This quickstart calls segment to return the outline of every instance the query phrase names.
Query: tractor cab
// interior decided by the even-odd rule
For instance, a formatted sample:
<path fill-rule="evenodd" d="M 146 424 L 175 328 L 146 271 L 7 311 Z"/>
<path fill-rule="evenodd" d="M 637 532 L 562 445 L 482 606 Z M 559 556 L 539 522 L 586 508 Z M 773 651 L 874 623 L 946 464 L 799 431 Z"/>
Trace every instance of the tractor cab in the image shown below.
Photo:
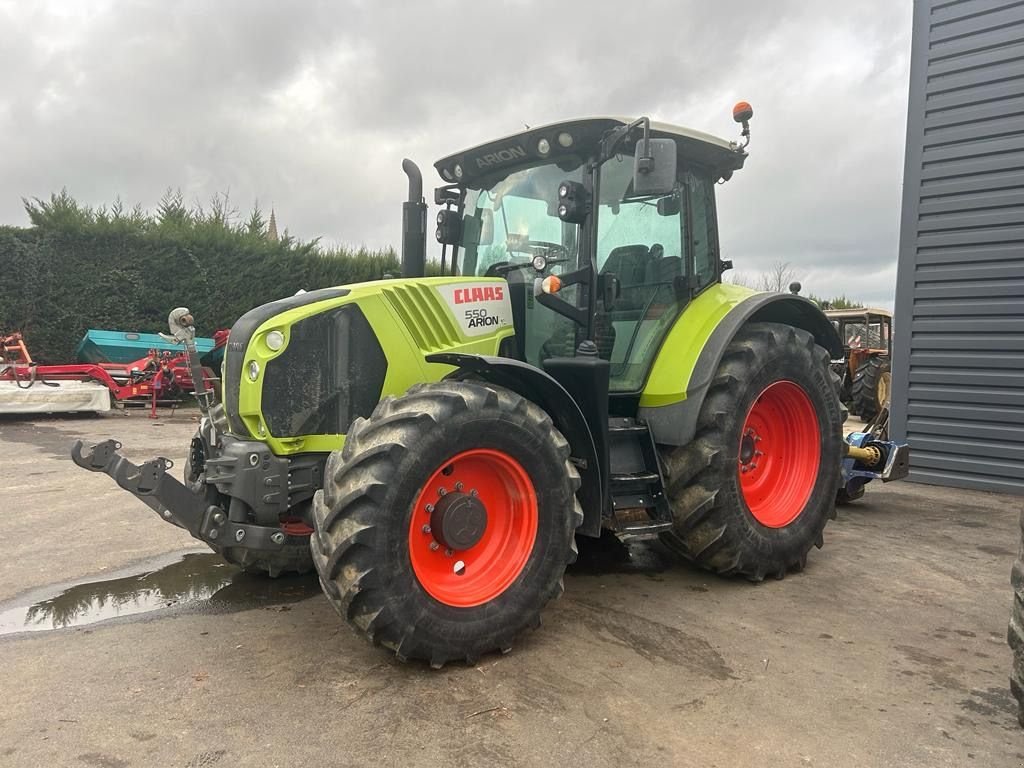
<path fill-rule="evenodd" d="M 680 127 L 618 118 L 594 118 L 547 125 L 448 156 L 434 164 L 441 176 L 453 182 L 437 191 L 436 200 L 447 205 L 438 218 L 437 238 L 452 250 L 451 269 L 458 275 L 506 278 L 518 337 L 513 356 L 540 368 L 551 358 L 574 356 L 582 341 L 592 341 L 598 356 L 610 363 L 609 389 L 613 393 L 636 393 L 641 389 L 664 336 L 691 299 L 719 280 L 722 267 L 719 257 L 713 186 L 742 166 L 747 154 L 736 144 Z M 655 169 L 643 171 L 645 161 Z"/>

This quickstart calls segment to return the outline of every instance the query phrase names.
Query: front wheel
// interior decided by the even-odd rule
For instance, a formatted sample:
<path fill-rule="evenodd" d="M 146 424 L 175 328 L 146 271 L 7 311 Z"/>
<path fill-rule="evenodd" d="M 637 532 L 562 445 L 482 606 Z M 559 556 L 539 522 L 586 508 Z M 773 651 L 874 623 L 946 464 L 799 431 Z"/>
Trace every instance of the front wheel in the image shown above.
<path fill-rule="evenodd" d="M 336 610 L 360 633 L 395 652 L 400 659 L 424 659 L 436 667 L 456 658 L 471 661 L 492 650 L 507 651 L 519 632 L 539 624 L 541 608 L 561 591 L 565 566 L 575 559 L 574 533 L 584 516 L 575 496 L 581 479 L 569 459 L 569 445 L 541 408 L 508 390 L 468 381 L 416 385 L 402 397 L 384 399 L 369 418 L 353 423 L 343 449 L 332 454 L 326 465 L 324 489 L 315 495 L 312 551 L 323 589 Z"/>
<path fill-rule="evenodd" d="M 664 543 L 688 560 L 722 575 L 738 574 L 759 582 L 768 574 L 781 578 L 789 570 L 802 570 L 811 546 L 822 546 L 824 525 L 833 517 L 840 473 L 843 413 L 827 354 L 807 331 L 775 323 L 753 323 L 744 327 L 727 347 L 699 414 L 697 435 L 690 444 L 664 452 L 666 483 L 674 514 L 674 530 L 663 535 Z"/>

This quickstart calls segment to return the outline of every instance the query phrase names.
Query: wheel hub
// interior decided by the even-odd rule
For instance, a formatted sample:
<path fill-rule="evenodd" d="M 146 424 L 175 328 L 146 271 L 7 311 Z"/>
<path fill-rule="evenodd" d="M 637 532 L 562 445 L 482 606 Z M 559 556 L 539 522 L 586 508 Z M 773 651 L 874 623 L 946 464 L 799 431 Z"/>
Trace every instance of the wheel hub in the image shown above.
<path fill-rule="evenodd" d="M 442 546 L 455 551 L 468 549 L 479 543 L 487 529 L 487 510 L 478 497 L 463 492 L 449 492 L 436 503 L 431 514 L 430 528 L 434 537 Z"/>
<path fill-rule="evenodd" d="M 741 438 L 739 457 L 741 464 L 745 465 L 749 465 L 754 461 L 756 450 L 756 443 L 759 439 L 752 429 L 748 429 Z"/>

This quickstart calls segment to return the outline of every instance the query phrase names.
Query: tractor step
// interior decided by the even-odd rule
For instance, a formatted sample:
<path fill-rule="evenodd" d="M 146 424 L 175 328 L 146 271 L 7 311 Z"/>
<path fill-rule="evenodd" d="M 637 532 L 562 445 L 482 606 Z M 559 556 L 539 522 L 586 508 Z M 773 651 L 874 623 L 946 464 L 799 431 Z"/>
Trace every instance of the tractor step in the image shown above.
<path fill-rule="evenodd" d="M 646 424 L 641 424 L 635 423 L 632 419 L 620 418 L 612 418 L 609 424 L 609 433 L 613 435 L 621 435 L 625 434 L 640 435 L 648 434 L 649 430 Z"/>
<path fill-rule="evenodd" d="M 652 538 L 672 527 L 672 513 L 665 494 L 657 450 L 651 433 L 647 425 L 630 418 L 614 417 L 609 420 L 610 463 L 609 488 L 612 499 L 612 514 L 605 524 L 621 538 Z"/>
<path fill-rule="evenodd" d="M 657 537 L 662 533 L 670 531 L 674 524 L 670 521 L 662 522 L 649 521 L 645 523 L 629 523 L 623 524 L 614 529 L 616 534 L 621 538 L 628 538 L 634 540 L 652 539 Z"/>
<path fill-rule="evenodd" d="M 642 472 L 613 474 L 610 475 L 610 481 L 613 485 L 623 485 L 637 483 L 646 484 L 650 483 L 661 482 L 661 477 L 659 473 L 643 471 Z"/>

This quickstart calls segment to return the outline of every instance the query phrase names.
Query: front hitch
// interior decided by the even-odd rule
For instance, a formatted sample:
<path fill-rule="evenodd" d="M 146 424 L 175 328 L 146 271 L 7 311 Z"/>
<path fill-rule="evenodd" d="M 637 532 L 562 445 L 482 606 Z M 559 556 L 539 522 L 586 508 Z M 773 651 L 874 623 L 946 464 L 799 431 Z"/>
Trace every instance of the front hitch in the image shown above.
<path fill-rule="evenodd" d="M 162 519 L 186 530 L 194 537 L 214 546 L 243 546 L 249 549 L 279 551 L 289 537 L 279 529 L 236 522 L 229 519 L 221 507 L 211 504 L 167 473 L 174 466 L 171 460 L 159 456 L 138 466 L 119 453 L 121 442 L 108 440 L 84 450 L 84 443 L 77 439 L 71 449 L 71 457 L 75 464 L 89 471 L 105 473 L 114 479 L 117 484 L 154 510 Z"/>

